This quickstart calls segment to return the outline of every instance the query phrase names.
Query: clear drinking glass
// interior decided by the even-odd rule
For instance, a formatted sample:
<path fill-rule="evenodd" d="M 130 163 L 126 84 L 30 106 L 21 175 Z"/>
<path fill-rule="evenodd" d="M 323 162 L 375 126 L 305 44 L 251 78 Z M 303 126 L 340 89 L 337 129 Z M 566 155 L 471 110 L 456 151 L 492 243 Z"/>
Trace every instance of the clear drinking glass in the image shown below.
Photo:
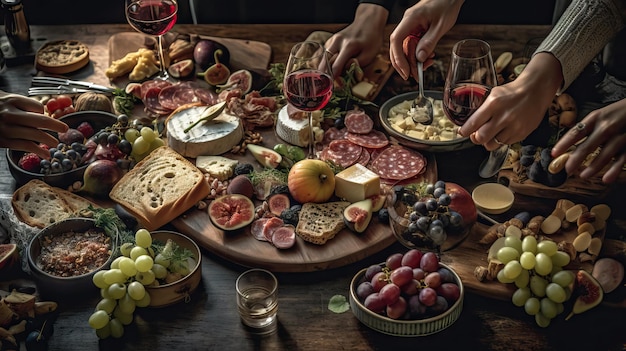
<path fill-rule="evenodd" d="M 236 282 L 237 298 L 238 310 L 242 323 L 247 326 L 250 331 L 256 334 L 266 334 L 274 332 L 277 328 L 277 321 L 278 303 L 277 298 L 278 282 L 275 276 L 269 271 L 262 269 L 250 269 L 239 276 Z"/>

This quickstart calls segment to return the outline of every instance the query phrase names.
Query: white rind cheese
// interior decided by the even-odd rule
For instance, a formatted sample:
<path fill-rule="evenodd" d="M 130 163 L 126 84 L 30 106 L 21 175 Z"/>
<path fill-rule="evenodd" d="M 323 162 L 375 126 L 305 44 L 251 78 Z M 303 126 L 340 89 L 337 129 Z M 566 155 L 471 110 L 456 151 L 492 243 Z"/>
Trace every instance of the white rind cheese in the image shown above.
<path fill-rule="evenodd" d="M 335 175 L 335 194 L 336 196 L 352 203 L 363 200 L 376 195 L 380 194 L 380 177 L 366 167 L 358 163 L 356 163 Z"/>
<path fill-rule="evenodd" d="M 307 146 L 310 139 L 309 124 L 307 118 L 299 119 L 295 119 L 290 117 L 287 111 L 287 104 L 279 111 L 276 126 L 276 132 L 279 137 L 288 143 L 299 146 Z"/>
<path fill-rule="evenodd" d="M 195 106 L 177 112 L 173 115 L 169 117 L 166 125 L 168 146 L 184 156 L 193 158 L 203 155 L 219 155 L 229 151 L 242 140 L 244 132 L 242 123 L 239 117 L 230 114 L 224 111 L 217 117 L 210 121 L 199 123 L 187 132 L 183 131 L 205 115 L 205 110 L 210 106 Z"/>

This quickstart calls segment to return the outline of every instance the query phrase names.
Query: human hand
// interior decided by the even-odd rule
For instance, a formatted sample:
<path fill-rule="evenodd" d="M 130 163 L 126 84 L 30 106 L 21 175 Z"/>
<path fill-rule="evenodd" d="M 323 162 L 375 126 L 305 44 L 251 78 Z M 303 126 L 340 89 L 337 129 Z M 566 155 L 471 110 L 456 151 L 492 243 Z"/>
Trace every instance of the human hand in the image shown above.
<path fill-rule="evenodd" d="M 421 0 L 405 11 L 402 19 L 390 36 L 390 60 L 393 66 L 403 79 L 407 80 L 411 76 L 417 79 L 417 70 L 414 57 L 417 51 L 417 60 L 424 63 L 425 68 L 432 64 L 431 58 L 434 57 L 434 50 L 441 37 L 453 27 L 457 19 L 463 0 Z M 408 50 L 406 54 L 403 46 L 405 38 L 412 36 L 420 38 L 416 46 L 417 50 Z"/>
<path fill-rule="evenodd" d="M 384 27 L 386 23 L 388 15 L 388 11 L 383 7 L 379 5 L 367 3 L 362 3 L 357 8 L 353 22 L 345 28 L 331 36 L 325 43 L 325 48 L 331 55 L 332 70 L 335 77 L 341 76 L 346 67 L 347 62 L 352 58 L 356 58 L 362 68 L 371 63 L 380 51 L 384 40 Z"/>
<path fill-rule="evenodd" d="M 39 144 L 53 145 L 57 145 L 58 140 L 44 130 L 59 132 L 64 132 L 68 130 L 68 126 L 64 123 L 43 114 L 44 108 L 41 103 L 31 98 L 25 96 L 3 92 L 0 92 L 0 147 L 2 147 L 29 152 L 33 152 L 44 158 L 49 158 L 50 154 L 46 149 L 39 147 Z"/>
<path fill-rule="evenodd" d="M 626 98 L 599 109 L 592 111 L 567 133 L 563 135 L 552 149 L 552 156 L 556 158 L 581 141 L 571 153 L 566 162 L 565 167 L 568 174 L 573 174 L 580 171 L 579 176 L 584 179 L 588 178 L 606 169 L 602 179 L 604 183 L 613 183 L 618 179 L 626 164 Z M 583 163 L 590 154 L 595 153 L 600 146 L 599 152 L 587 167 L 580 170 Z"/>

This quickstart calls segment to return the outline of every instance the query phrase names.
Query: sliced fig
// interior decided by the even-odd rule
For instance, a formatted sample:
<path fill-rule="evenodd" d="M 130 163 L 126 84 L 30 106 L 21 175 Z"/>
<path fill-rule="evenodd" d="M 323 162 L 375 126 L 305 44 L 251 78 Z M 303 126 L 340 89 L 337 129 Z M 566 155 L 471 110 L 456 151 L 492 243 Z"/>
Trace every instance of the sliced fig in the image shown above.
<path fill-rule="evenodd" d="M 193 57 L 196 64 L 204 71 L 215 63 L 215 53 L 218 49 L 222 51 L 220 58 L 220 62 L 228 67 L 230 63 L 230 54 L 227 48 L 223 45 L 213 40 L 207 39 L 202 39 L 195 44 Z"/>
<path fill-rule="evenodd" d="M 263 225 L 262 232 L 268 242 L 272 242 L 272 238 L 274 231 L 283 226 L 284 222 L 278 217 L 270 217 L 268 221 Z"/>
<path fill-rule="evenodd" d="M 608 257 L 604 257 L 597 260 L 594 264 L 592 272 L 592 276 L 596 278 L 605 293 L 609 293 L 611 292 L 621 285 L 624 278 L 624 265 L 619 261 L 613 258 Z"/>
<path fill-rule="evenodd" d="M 251 233 L 255 239 L 259 240 L 260 241 L 267 241 L 267 239 L 263 233 L 263 229 L 266 223 L 272 217 L 262 217 L 253 221 L 251 227 Z"/>
<path fill-rule="evenodd" d="M 381 194 L 377 194 L 370 197 L 372 201 L 372 212 L 376 212 L 380 210 L 385 204 L 386 200 L 386 195 Z"/>
<path fill-rule="evenodd" d="M 192 75 L 195 69 L 194 61 L 190 59 L 186 59 L 178 62 L 172 63 L 168 68 L 168 72 L 172 77 L 177 78 L 186 78 Z"/>
<path fill-rule="evenodd" d="M 270 196 L 269 196 L 267 200 L 269 207 L 270 212 L 276 216 L 280 216 L 283 211 L 290 208 L 291 206 L 290 200 L 288 196 L 284 193 L 276 193 Z"/>
<path fill-rule="evenodd" d="M 272 243 L 276 248 L 281 249 L 288 249 L 294 246 L 296 240 L 295 227 L 292 225 L 284 225 L 277 228 L 273 232 L 272 239 Z"/>
<path fill-rule="evenodd" d="M 604 293 L 601 285 L 590 273 L 584 270 L 579 270 L 576 274 L 573 291 L 576 298 L 573 305 L 572 310 L 568 316 L 564 319 L 569 320 L 574 314 L 580 314 L 593 308 L 600 304 L 603 299 L 603 295 Z"/>
<path fill-rule="evenodd" d="M 210 204 L 208 210 L 209 217 L 214 225 L 219 228 L 226 231 L 231 231 L 239 229 L 251 224 L 254 219 L 255 209 L 254 205 L 251 199 L 241 194 L 227 194 L 214 199 Z"/>
<path fill-rule="evenodd" d="M 218 85 L 219 90 L 224 90 L 241 89 L 242 94 L 246 94 L 251 90 L 252 86 L 252 76 L 251 72 L 245 69 L 242 69 L 235 72 L 231 73 L 226 82 L 222 85 Z"/>
<path fill-rule="evenodd" d="M 344 222 L 349 229 L 355 232 L 360 233 L 364 232 L 367 228 L 371 220 L 372 216 L 372 200 L 368 198 L 351 204 L 346 207 L 343 212 Z"/>
<path fill-rule="evenodd" d="M 282 156 L 275 151 L 271 149 L 259 145 L 253 144 L 248 144 L 247 147 L 257 161 L 262 165 L 267 168 L 275 168 L 279 165 L 282 160 Z"/>

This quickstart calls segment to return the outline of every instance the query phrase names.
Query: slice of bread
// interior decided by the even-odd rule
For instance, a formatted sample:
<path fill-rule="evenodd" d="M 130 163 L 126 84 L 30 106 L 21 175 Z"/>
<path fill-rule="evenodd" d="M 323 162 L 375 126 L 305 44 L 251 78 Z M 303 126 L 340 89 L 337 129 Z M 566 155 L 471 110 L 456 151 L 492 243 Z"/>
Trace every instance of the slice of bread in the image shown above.
<path fill-rule="evenodd" d="M 151 231 L 159 228 L 182 214 L 210 194 L 210 187 L 203 174 L 196 166 L 174 150 L 167 146 L 162 146 L 152 151 L 148 156 L 138 163 L 116 183 L 109 194 L 110 199 L 119 204 L 136 218 L 142 226 Z"/>
<path fill-rule="evenodd" d="M 69 206 L 72 213 L 76 213 L 82 210 L 86 209 L 90 206 L 96 208 L 100 206 L 93 202 L 75 193 L 59 188 L 54 188 L 55 191 L 60 194 Z"/>
<path fill-rule="evenodd" d="M 343 211 L 350 203 L 346 201 L 331 202 L 318 204 L 314 203 L 304 203 L 299 214 L 299 220 L 296 229 L 296 233 L 304 240 L 315 244 L 322 245 L 332 238 L 346 226 L 343 220 Z"/>
<path fill-rule="evenodd" d="M 12 198 L 12 203 L 16 216 L 23 222 L 31 226 L 42 228 L 59 221 L 70 216 L 73 211 L 71 206 L 64 198 L 62 194 L 55 190 L 60 190 L 49 185 L 41 180 L 33 179 L 15 191 Z"/>

